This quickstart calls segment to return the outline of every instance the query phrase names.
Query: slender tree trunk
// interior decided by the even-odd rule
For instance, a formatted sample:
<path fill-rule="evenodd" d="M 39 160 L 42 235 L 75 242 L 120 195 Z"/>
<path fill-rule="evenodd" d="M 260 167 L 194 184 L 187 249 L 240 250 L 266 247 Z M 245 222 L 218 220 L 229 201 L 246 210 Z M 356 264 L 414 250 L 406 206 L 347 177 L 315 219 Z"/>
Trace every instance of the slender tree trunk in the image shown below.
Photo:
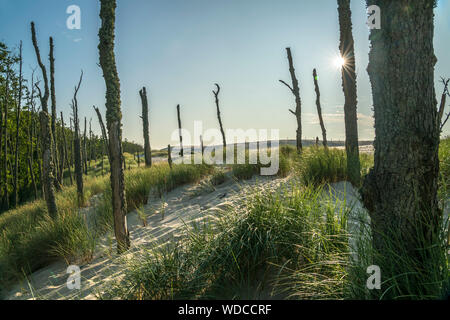
<path fill-rule="evenodd" d="M 67 142 L 65 134 L 65 125 L 64 123 L 63 112 L 61 112 L 61 122 L 62 132 L 62 136 L 64 147 L 64 156 L 68 170 L 70 181 L 70 185 L 73 185 L 73 181 L 70 163 L 69 160 L 67 145 Z"/>
<path fill-rule="evenodd" d="M 178 125 L 179 129 L 180 147 L 180 156 L 183 157 L 184 155 L 183 145 L 182 136 L 182 127 L 181 122 L 180 109 L 180 105 L 177 105 L 177 111 Z"/>
<path fill-rule="evenodd" d="M 20 143 L 19 139 L 20 125 L 21 105 L 22 101 L 22 66 L 23 62 L 22 51 L 22 42 L 21 40 L 19 51 L 19 88 L 16 115 L 16 133 L 15 154 L 14 177 L 14 207 L 18 206 L 19 199 L 18 192 L 18 167 L 19 149 Z"/>
<path fill-rule="evenodd" d="M 151 167 L 152 163 L 151 149 L 150 142 L 149 133 L 148 108 L 148 104 L 146 88 L 144 86 L 143 88 L 140 92 L 140 95 L 142 103 L 142 114 L 143 124 L 144 146 L 144 150 L 145 162 L 146 166 Z"/>
<path fill-rule="evenodd" d="M 7 166 L 8 160 L 7 156 L 8 154 L 8 120 L 9 88 L 9 72 L 7 76 L 6 86 L 6 90 L 4 108 L 4 122 L 3 126 L 4 130 L 4 144 L 3 167 L 3 205 L 5 210 L 9 210 L 9 205 L 8 182 L 8 164 Z"/>
<path fill-rule="evenodd" d="M 168 146 L 168 163 L 171 170 L 172 168 L 172 159 L 171 155 L 172 151 L 170 143 Z"/>
<path fill-rule="evenodd" d="M 200 135 L 200 143 L 202 158 L 204 154 L 204 146 L 203 137 L 204 136 Z"/>
<path fill-rule="evenodd" d="M 41 60 L 40 54 L 36 38 L 34 23 L 31 23 L 32 40 L 39 66 L 42 72 L 45 90 L 43 96 L 38 86 L 42 110 L 40 114 L 42 148 L 43 174 L 44 196 L 46 201 L 49 214 L 53 219 L 58 215 L 55 199 L 54 180 L 53 171 L 54 173 L 52 154 L 53 156 L 52 145 L 53 147 L 52 139 L 52 135 L 50 119 L 48 112 L 48 105 L 49 91 L 47 74 L 46 69 Z"/>
<path fill-rule="evenodd" d="M 29 120 L 28 133 L 28 144 L 27 148 L 28 154 L 28 160 L 29 174 L 31 178 L 33 186 L 35 201 L 38 197 L 38 191 L 36 181 L 34 174 L 33 166 L 34 162 L 34 151 L 33 147 L 34 139 L 34 117 L 35 113 L 34 98 L 35 91 L 34 90 L 34 71 L 31 78 L 31 95 L 29 98 L 29 106 L 31 106 L 31 111 L 29 108 L 29 117 L 28 122 Z"/>
<path fill-rule="evenodd" d="M 357 112 L 357 98 L 356 83 L 354 43 L 352 31 L 352 26 L 350 4 L 350 0 L 338 0 L 338 7 L 340 30 L 340 53 L 345 62 L 342 68 L 342 83 L 345 99 L 344 107 L 346 140 L 347 167 L 348 177 L 352 184 L 359 186 L 361 181 L 358 139 Z"/>
<path fill-rule="evenodd" d="M 100 0 L 101 5 L 100 12 L 100 16 L 102 23 L 99 33 L 100 42 L 98 47 L 100 56 L 100 65 L 103 71 L 106 87 L 106 118 L 109 135 L 110 175 L 112 191 L 112 203 L 114 219 L 114 227 L 117 244 L 117 248 L 119 253 L 126 251 L 130 246 L 130 240 L 129 233 L 127 229 L 126 215 L 127 211 L 124 178 L 124 174 L 122 166 L 123 159 L 122 146 L 122 137 L 120 87 L 119 79 L 116 66 L 114 51 L 114 39 L 116 0 Z"/>
<path fill-rule="evenodd" d="M 318 83 L 318 78 L 317 73 L 315 68 L 313 71 L 313 78 L 315 87 L 316 97 L 316 105 L 319 119 L 322 132 L 323 141 L 323 145 L 326 149 L 327 145 L 327 142 L 326 131 L 322 115 L 322 112 L 320 98 L 320 91 Z"/>
<path fill-rule="evenodd" d="M 54 171 L 53 173 L 54 177 L 59 177 L 59 171 L 58 173 L 59 165 L 59 161 L 57 143 L 56 120 L 57 117 L 56 108 L 55 79 L 54 76 L 55 70 L 54 61 L 55 63 L 54 54 L 54 47 L 53 38 L 51 37 L 49 38 L 50 46 L 49 58 L 50 64 L 50 87 L 51 109 L 51 127 L 53 147 L 53 151 Z M 62 189 L 59 179 L 54 179 L 55 187 L 58 191 Z"/>
<path fill-rule="evenodd" d="M 301 111 L 301 102 L 299 84 L 295 72 L 291 50 L 290 48 L 286 48 L 289 65 L 289 69 L 291 77 L 292 87 L 285 82 L 281 80 L 279 81 L 287 86 L 295 97 L 296 106 L 295 113 L 292 109 L 288 110 L 296 117 L 297 122 L 296 143 L 297 151 L 300 152 L 302 151 L 302 134 Z"/>
<path fill-rule="evenodd" d="M 103 141 L 104 148 L 102 148 L 106 151 L 110 150 L 109 149 L 109 147 L 108 136 L 105 127 L 100 110 L 94 106 L 93 105 L 94 110 L 95 110 L 98 117 L 99 123 L 101 129 Z M 102 152 L 102 160 L 104 155 Z M 103 159 L 102 161 L 102 166 L 103 164 Z M 109 158 L 109 155 L 108 156 Z"/>
<path fill-rule="evenodd" d="M 84 121 L 84 130 L 83 139 L 82 154 L 84 171 L 85 175 L 88 175 L 87 156 L 87 134 L 87 120 L 85 116 Z"/>
<path fill-rule="evenodd" d="M 75 87 L 74 96 L 72 100 L 72 108 L 74 128 L 74 153 L 75 177 L 77 188 L 78 202 L 80 206 L 84 203 L 83 178 L 83 170 L 81 150 L 80 131 L 78 112 L 78 106 L 77 95 L 82 82 L 83 76 L 83 72 L 81 72 L 80 79 L 77 86 Z"/>
<path fill-rule="evenodd" d="M 412 1 L 376 1 L 382 12 L 381 30 L 372 30 L 370 38 L 371 42 L 368 71 L 371 80 L 375 120 L 375 146 L 374 167 L 365 179 L 362 191 L 364 203 L 370 214 L 375 247 L 382 257 L 389 250 L 396 252 L 396 261 L 390 261 L 391 267 L 386 270 L 382 270 L 384 279 L 401 276 L 406 271 L 401 261 L 411 261 L 417 271 L 408 276 L 408 280 L 419 290 L 424 290 L 422 295 L 436 293 L 426 292 L 428 284 L 419 287 L 420 280 L 427 279 L 426 274 L 439 266 L 430 264 L 432 251 L 438 249 L 438 227 L 442 218 L 442 213 L 438 207 L 437 195 L 439 167 L 438 151 L 439 147 L 439 131 L 437 105 L 434 83 L 434 68 L 437 60 L 434 54 L 433 42 L 434 28 L 433 0 L 416 0 Z M 388 296 L 412 293 L 403 287 L 395 287 L 389 292 Z M 366 1 L 370 6 L 375 1 Z"/>
<path fill-rule="evenodd" d="M 215 85 L 217 89 L 215 92 L 213 89 L 213 93 L 215 97 L 215 101 L 217 112 L 217 116 L 220 127 L 220 130 L 222 135 L 223 143 L 223 147 L 225 151 L 226 145 L 226 138 L 225 133 L 223 127 L 221 116 L 219 100 L 219 94 L 221 89 L 219 85 L 217 84 L 215 84 Z"/>

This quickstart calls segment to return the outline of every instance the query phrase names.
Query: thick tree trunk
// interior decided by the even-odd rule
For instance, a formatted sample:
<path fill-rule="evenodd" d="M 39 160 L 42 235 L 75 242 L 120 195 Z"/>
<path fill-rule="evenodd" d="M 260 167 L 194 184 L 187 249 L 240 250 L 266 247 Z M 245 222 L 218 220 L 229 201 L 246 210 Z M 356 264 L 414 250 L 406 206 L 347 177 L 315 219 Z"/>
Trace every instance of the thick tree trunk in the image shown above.
<path fill-rule="evenodd" d="M 31 23 L 32 40 L 38 63 L 43 75 L 44 91 L 44 95 L 42 95 L 38 86 L 42 110 L 40 114 L 41 131 L 42 135 L 41 139 L 42 145 L 42 172 L 43 178 L 42 182 L 44 191 L 44 197 L 46 201 L 49 215 L 54 218 L 57 216 L 57 210 L 54 192 L 54 178 L 53 174 L 54 170 L 53 165 L 52 135 L 50 119 L 48 112 L 48 102 L 49 94 L 48 79 L 46 69 L 41 60 L 40 54 L 36 38 L 34 23 Z"/>
<path fill-rule="evenodd" d="M 102 23 L 99 33 L 100 42 L 99 45 L 100 65 L 103 71 L 106 87 L 106 118 L 109 137 L 109 147 L 112 196 L 112 203 L 114 219 L 114 227 L 117 244 L 117 248 L 119 253 L 126 251 L 130 246 L 130 240 L 129 233 L 127 229 L 126 214 L 127 212 L 126 207 L 124 175 L 122 163 L 124 161 L 122 150 L 122 140 L 120 86 L 116 65 L 114 51 L 114 39 L 116 0 L 100 0 L 101 5 L 100 12 L 100 16 Z"/>
<path fill-rule="evenodd" d="M 323 144 L 323 145 L 326 149 L 327 145 L 327 142 L 326 131 L 322 115 L 322 112 L 320 98 L 320 91 L 318 83 L 318 78 L 317 73 L 315 68 L 313 71 L 313 77 L 316 95 L 316 105 L 320 124 L 322 132 Z"/>
<path fill-rule="evenodd" d="M 217 116 L 223 141 L 223 147 L 225 151 L 226 145 L 226 138 L 225 133 L 223 127 L 221 116 L 219 100 L 219 94 L 221 89 L 219 85 L 217 84 L 215 84 L 217 91 L 212 90 L 215 97 L 215 101 L 217 112 Z"/>
<path fill-rule="evenodd" d="M 149 134 L 148 107 L 148 102 L 146 89 L 145 87 L 140 91 L 140 95 L 142 104 L 142 116 L 143 124 L 144 146 L 144 152 L 145 162 L 146 166 L 151 167 L 152 163 L 151 150 Z"/>
<path fill-rule="evenodd" d="M 290 48 L 286 48 L 289 66 L 289 69 L 291 77 L 292 87 L 285 82 L 281 80 L 279 81 L 288 87 L 294 96 L 295 98 L 296 107 L 295 112 L 293 110 L 289 110 L 296 118 L 297 122 L 296 143 L 297 151 L 300 152 L 302 151 L 302 134 L 301 111 L 301 102 L 299 84 L 295 72 L 291 50 Z"/>
<path fill-rule="evenodd" d="M 345 62 L 342 68 L 342 83 L 345 99 L 344 107 L 346 142 L 345 142 L 347 158 L 347 171 L 350 182 L 356 186 L 359 186 L 361 182 L 358 137 L 357 114 L 357 98 L 356 83 L 354 43 L 352 31 L 352 26 L 350 4 L 350 0 L 338 0 L 338 7 L 340 31 L 340 53 Z"/>
<path fill-rule="evenodd" d="M 437 122 L 438 117 L 434 83 L 434 68 L 436 61 L 433 46 L 434 25 L 433 0 L 412 0 L 408 1 L 367 1 L 368 5 L 377 4 L 382 11 L 381 30 L 372 30 L 370 38 L 371 44 L 368 71 L 371 80 L 375 118 L 375 157 L 374 167 L 364 181 L 362 192 L 364 204 L 370 213 L 375 247 L 382 257 L 388 250 L 397 251 L 397 260 L 390 263 L 398 267 L 391 270 L 383 270 L 385 280 L 405 272 L 401 265 L 402 261 L 414 261 L 418 271 L 417 275 L 411 275 L 410 281 L 415 281 L 429 271 L 429 253 L 435 248 L 439 222 L 442 218 L 442 214 L 438 207 L 437 190 L 439 167 L 438 151 L 439 145 L 439 126 Z M 404 293 L 403 288 L 394 288 L 398 292 Z"/>

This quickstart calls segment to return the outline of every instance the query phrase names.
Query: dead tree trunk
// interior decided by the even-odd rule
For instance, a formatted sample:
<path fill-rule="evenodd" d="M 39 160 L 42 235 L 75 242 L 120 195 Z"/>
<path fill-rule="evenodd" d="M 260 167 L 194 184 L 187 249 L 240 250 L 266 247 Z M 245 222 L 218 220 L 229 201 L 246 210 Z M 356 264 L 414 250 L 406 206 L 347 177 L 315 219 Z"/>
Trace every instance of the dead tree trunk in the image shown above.
<path fill-rule="evenodd" d="M 100 56 L 100 65 L 103 71 L 106 87 L 106 118 L 109 135 L 109 144 L 110 164 L 112 195 L 112 203 L 114 219 L 114 227 L 118 252 L 122 253 L 130 248 L 130 240 L 129 233 L 127 229 L 126 216 L 127 211 L 126 206 L 124 175 L 122 163 L 124 161 L 122 150 L 122 137 L 120 87 L 119 79 L 116 66 L 114 51 L 114 37 L 116 0 L 100 0 L 101 5 L 100 12 L 100 16 L 102 23 L 99 33 L 100 42 L 98 47 Z"/>
<path fill-rule="evenodd" d="M 342 85 L 345 98 L 344 108 L 345 120 L 346 142 L 345 140 L 347 159 L 347 171 L 350 182 L 356 186 L 360 186 L 360 167 L 358 137 L 357 114 L 357 99 L 355 55 L 354 50 L 354 41 L 352 31 L 352 26 L 350 4 L 350 0 L 338 0 L 338 7 L 340 31 L 340 54 L 345 62 L 342 68 Z"/>
<path fill-rule="evenodd" d="M 140 92 L 140 94 L 142 105 L 142 116 L 143 124 L 144 146 L 144 150 L 145 162 L 146 166 L 151 167 L 152 163 L 151 148 L 150 144 L 149 131 L 148 110 L 148 102 L 146 89 L 144 86 L 143 88 Z"/>
<path fill-rule="evenodd" d="M 374 167 L 365 179 L 362 191 L 364 203 L 370 214 L 375 248 L 379 254 L 380 261 L 374 261 L 383 271 L 383 279 L 397 278 L 408 271 L 408 282 L 396 282 L 393 289 L 388 281 L 380 292 L 390 292 L 384 297 L 388 299 L 402 295 L 414 299 L 416 293 L 421 298 L 425 292 L 430 297 L 437 293 L 429 291 L 430 285 L 427 281 L 438 274 L 435 268 L 440 268 L 439 263 L 431 264 L 429 259 L 437 254 L 435 250 L 441 250 L 439 243 L 439 226 L 442 219 L 442 213 L 438 206 L 437 196 L 439 169 L 438 151 L 440 134 L 434 80 L 434 68 L 437 60 L 434 54 L 433 42 L 434 22 L 433 1 L 427 0 L 407 1 L 407 11 L 403 1 L 381 1 L 377 3 L 382 13 L 381 23 L 382 30 L 372 30 L 370 38 L 371 42 L 368 71 L 371 81 L 375 120 Z M 389 268 L 383 268 L 382 257 L 391 252 L 395 252 L 395 258 L 388 262 Z M 406 269 L 402 261 L 409 261 Z M 411 292 L 410 287 L 414 288 L 418 292 Z M 368 0 L 367 4 L 372 5 L 373 1 Z"/>
<path fill-rule="evenodd" d="M 61 122 L 62 132 L 62 136 L 64 147 L 64 156 L 65 160 L 68 170 L 70 181 L 70 185 L 73 185 L 73 180 L 71 170 L 71 168 L 68 155 L 67 142 L 65 134 L 65 127 L 63 115 L 63 112 L 61 112 Z"/>
<path fill-rule="evenodd" d="M 315 87 L 316 97 L 316 105 L 320 124 L 322 132 L 323 141 L 323 145 L 326 149 L 327 145 L 326 131 L 322 115 L 322 112 L 320 98 L 320 92 L 318 82 L 318 78 L 317 73 L 315 68 L 313 71 L 313 78 Z"/>
<path fill-rule="evenodd" d="M 32 40 L 39 66 L 42 72 L 44 85 L 44 96 L 37 85 L 40 98 L 42 111 L 40 113 L 42 148 L 43 174 L 44 196 L 46 201 L 49 214 L 52 218 L 56 218 L 58 211 L 56 205 L 55 198 L 54 181 L 55 179 L 53 175 L 54 171 L 54 165 L 52 156 L 53 152 L 52 148 L 53 142 L 50 119 L 48 112 L 48 105 L 49 91 L 47 73 L 44 64 L 42 63 L 36 37 L 34 22 L 31 23 Z"/>
<path fill-rule="evenodd" d="M 88 175 L 87 156 L 87 147 L 86 149 L 87 143 L 86 139 L 87 131 L 87 120 L 85 116 L 84 121 L 84 132 L 83 137 L 82 154 L 83 162 L 84 174 L 87 175 Z"/>
<path fill-rule="evenodd" d="M 16 129 L 15 154 L 14 177 L 14 185 L 13 183 L 14 191 L 14 207 L 17 207 L 19 201 L 18 192 L 18 165 L 19 151 L 19 147 L 20 139 L 19 141 L 20 123 L 21 108 L 22 98 L 22 67 L 23 63 L 22 50 L 22 42 L 21 40 L 19 51 L 19 88 L 17 105 L 16 112 Z"/>
<path fill-rule="evenodd" d="M 204 146 L 203 137 L 204 136 L 200 135 L 200 143 L 202 158 L 204 155 Z"/>
<path fill-rule="evenodd" d="M 444 89 L 441 98 L 441 100 L 438 114 L 437 125 L 439 128 L 441 134 L 443 129 L 443 128 L 447 122 L 450 116 L 450 112 L 449 115 L 448 113 L 445 120 L 443 120 L 444 110 L 445 112 L 446 102 L 447 96 L 450 96 L 449 90 L 448 87 L 450 80 L 450 79 L 446 79 L 442 78 L 441 81 L 444 85 Z"/>
<path fill-rule="evenodd" d="M 222 135 L 223 143 L 223 147 L 225 151 L 226 145 L 226 138 L 225 133 L 223 127 L 221 116 L 219 101 L 219 94 L 221 89 L 219 85 L 217 84 L 215 84 L 217 91 L 212 90 L 215 97 L 215 101 L 217 112 L 217 116 L 220 127 L 220 130 Z"/>
<path fill-rule="evenodd" d="M 177 112 L 178 124 L 179 130 L 180 148 L 180 156 L 183 157 L 184 155 L 183 147 L 182 136 L 182 128 L 180 112 L 180 105 L 177 105 Z"/>
<path fill-rule="evenodd" d="M 9 106 L 8 108 L 9 102 L 9 72 L 7 72 L 6 87 L 5 91 L 4 114 L 4 122 L 2 125 L 4 132 L 4 144 L 3 167 L 3 206 L 5 210 L 9 210 L 9 204 L 8 183 L 8 168 L 7 164 L 8 160 L 7 158 L 8 152 L 8 112 Z"/>
<path fill-rule="evenodd" d="M 74 152 L 75 178 L 77 186 L 78 203 L 80 207 L 84 203 L 83 182 L 83 171 L 81 151 L 80 130 L 79 124 L 77 95 L 82 82 L 83 76 L 83 72 L 81 72 L 80 79 L 77 86 L 75 87 L 74 96 L 72 100 L 72 108 L 74 128 Z"/>
<path fill-rule="evenodd" d="M 54 46 L 53 39 L 51 36 L 49 40 L 50 44 L 50 51 L 49 55 L 50 67 L 50 86 L 51 108 L 51 127 L 53 146 L 53 158 L 54 164 L 53 169 L 54 167 L 53 177 L 59 177 L 58 168 L 59 170 L 59 161 L 57 144 L 56 121 L 57 116 L 56 111 L 56 104 L 55 85 L 54 72 L 55 74 L 54 57 Z M 58 191 L 62 189 L 59 179 L 54 179 L 55 187 Z"/>
<path fill-rule="evenodd" d="M 172 168 L 172 159 L 171 155 L 172 151 L 170 143 L 168 146 L 168 163 L 171 170 Z"/>
<path fill-rule="evenodd" d="M 104 149 L 106 152 L 106 154 L 109 149 L 109 146 L 107 133 L 105 127 L 100 110 L 94 106 L 93 105 L 94 110 L 95 110 L 98 117 L 99 123 L 101 130 L 103 139 Z M 102 154 L 102 160 L 103 158 L 103 152 Z M 102 161 L 102 166 L 103 164 L 103 159 Z M 109 159 L 109 155 L 108 153 L 108 157 Z"/>
<path fill-rule="evenodd" d="M 28 133 L 28 144 L 27 148 L 28 154 L 28 160 L 29 174 L 31 178 L 33 186 L 35 201 L 38 197 L 38 193 L 36 181 L 34 174 L 33 166 L 34 162 L 34 151 L 33 151 L 35 120 L 34 121 L 35 110 L 34 99 L 35 95 L 34 86 L 34 70 L 31 77 L 31 93 L 29 97 L 29 104 L 31 111 L 29 108 L 29 117 L 28 122 L 29 120 Z"/>
<path fill-rule="evenodd" d="M 288 110 L 296 117 L 297 123 L 296 141 L 297 151 L 300 152 L 302 151 L 302 134 L 301 111 L 301 102 L 299 84 L 295 72 L 291 50 L 290 48 L 286 48 L 289 65 L 289 69 L 291 77 L 292 87 L 282 80 L 279 81 L 287 86 L 295 97 L 296 108 L 294 113 L 292 109 Z"/>

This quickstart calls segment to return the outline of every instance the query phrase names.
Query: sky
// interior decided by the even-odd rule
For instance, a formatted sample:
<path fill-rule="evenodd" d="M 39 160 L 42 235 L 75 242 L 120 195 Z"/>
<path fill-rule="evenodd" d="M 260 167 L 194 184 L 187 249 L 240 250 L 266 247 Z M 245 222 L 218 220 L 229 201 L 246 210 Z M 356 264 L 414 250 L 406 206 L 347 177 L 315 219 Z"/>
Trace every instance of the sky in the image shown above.
<path fill-rule="evenodd" d="M 312 69 L 317 68 L 325 124 L 329 140 L 345 139 L 343 108 L 344 98 L 342 91 L 340 70 L 334 63 L 339 54 L 339 28 L 336 0 L 118 0 L 116 30 L 116 59 L 121 85 L 123 121 L 123 139 L 143 143 L 142 133 L 141 106 L 139 91 L 144 85 L 147 89 L 150 109 L 150 140 L 153 148 L 162 148 L 177 142 L 170 139 L 173 131 L 177 129 L 176 105 L 180 103 L 183 128 L 193 131 L 194 121 L 203 121 L 203 129 L 218 128 L 213 92 L 214 84 L 219 83 L 222 89 L 220 95 L 222 118 L 225 128 L 236 129 L 280 129 L 280 139 L 295 139 L 296 119 L 288 110 L 295 105 L 294 97 L 278 80 L 290 81 L 285 47 L 291 47 L 301 92 L 304 140 L 322 136 L 316 110 Z M 83 69 L 84 79 L 78 95 L 80 117 L 92 118 L 93 130 L 100 135 L 100 131 L 93 104 L 105 114 L 105 86 L 98 58 L 99 0 L 0 0 L 0 40 L 15 49 L 23 39 L 25 76 L 29 78 L 37 63 L 31 41 L 30 22 L 34 20 L 42 58 L 48 58 L 48 36 L 54 36 L 57 111 L 63 111 L 67 121 L 74 88 Z M 355 45 L 358 97 L 358 125 L 360 140 L 374 139 L 371 90 L 367 72 L 369 45 L 365 1 L 352 1 L 352 16 Z M 450 77 L 450 0 L 439 0 L 435 13 L 435 54 L 439 60 L 434 71 L 438 101 L 443 88 L 439 82 L 441 76 Z M 69 16 L 66 11 L 71 4 L 81 8 L 81 30 L 69 30 L 65 24 Z M 448 126 L 443 134 L 450 134 Z"/>

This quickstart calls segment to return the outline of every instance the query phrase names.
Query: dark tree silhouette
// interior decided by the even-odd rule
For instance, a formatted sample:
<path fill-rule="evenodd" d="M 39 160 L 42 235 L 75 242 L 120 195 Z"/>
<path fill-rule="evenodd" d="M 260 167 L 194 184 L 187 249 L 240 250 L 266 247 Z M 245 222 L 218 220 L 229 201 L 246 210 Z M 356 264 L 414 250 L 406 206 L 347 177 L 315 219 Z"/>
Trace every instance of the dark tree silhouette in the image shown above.
<path fill-rule="evenodd" d="M 145 162 L 146 166 L 151 167 L 152 163 L 151 149 L 150 142 L 149 133 L 148 106 L 148 102 L 146 89 L 144 86 L 143 89 L 139 92 L 140 94 L 142 105 L 142 115 L 143 125 L 144 147 L 144 152 Z"/>
<path fill-rule="evenodd" d="M 223 147 L 225 151 L 226 145 L 226 138 L 221 117 L 220 107 L 219 100 L 219 94 L 221 89 L 219 85 L 217 84 L 215 84 L 215 85 L 217 89 L 215 92 L 213 89 L 213 93 L 215 97 L 215 101 L 217 112 L 217 116 L 223 141 Z"/>
<path fill-rule="evenodd" d="M 322 115 L 322 112 L 320 98 L 320 91 L 318 83 L 318 78 L 316 69 L 314 69 L 313 72 L 313 79 L 315 88 L 316 96 L 316 105 L 320 124 L 322 132 L 323 144 L 323 145 L 326 149 L 327 146 L 327 142 L 326 131 Z"/>
<path fill-rule="evenodd" d="M 73 139 L 74 151 L 75 180 L 76 180 L 78 200 L 79 205 L 84 203 L 83 178 L 83 170 L 81 150 L 80 131 L 78 111 L 78 106 L 77 95 L 81 85 L 83 78 L 83 72 L 81 72 L 80 78 L 77 86 L 75 87 L 74 94 L 72 101 L 72 108 L 74 128 L 74 135 Z"/>

